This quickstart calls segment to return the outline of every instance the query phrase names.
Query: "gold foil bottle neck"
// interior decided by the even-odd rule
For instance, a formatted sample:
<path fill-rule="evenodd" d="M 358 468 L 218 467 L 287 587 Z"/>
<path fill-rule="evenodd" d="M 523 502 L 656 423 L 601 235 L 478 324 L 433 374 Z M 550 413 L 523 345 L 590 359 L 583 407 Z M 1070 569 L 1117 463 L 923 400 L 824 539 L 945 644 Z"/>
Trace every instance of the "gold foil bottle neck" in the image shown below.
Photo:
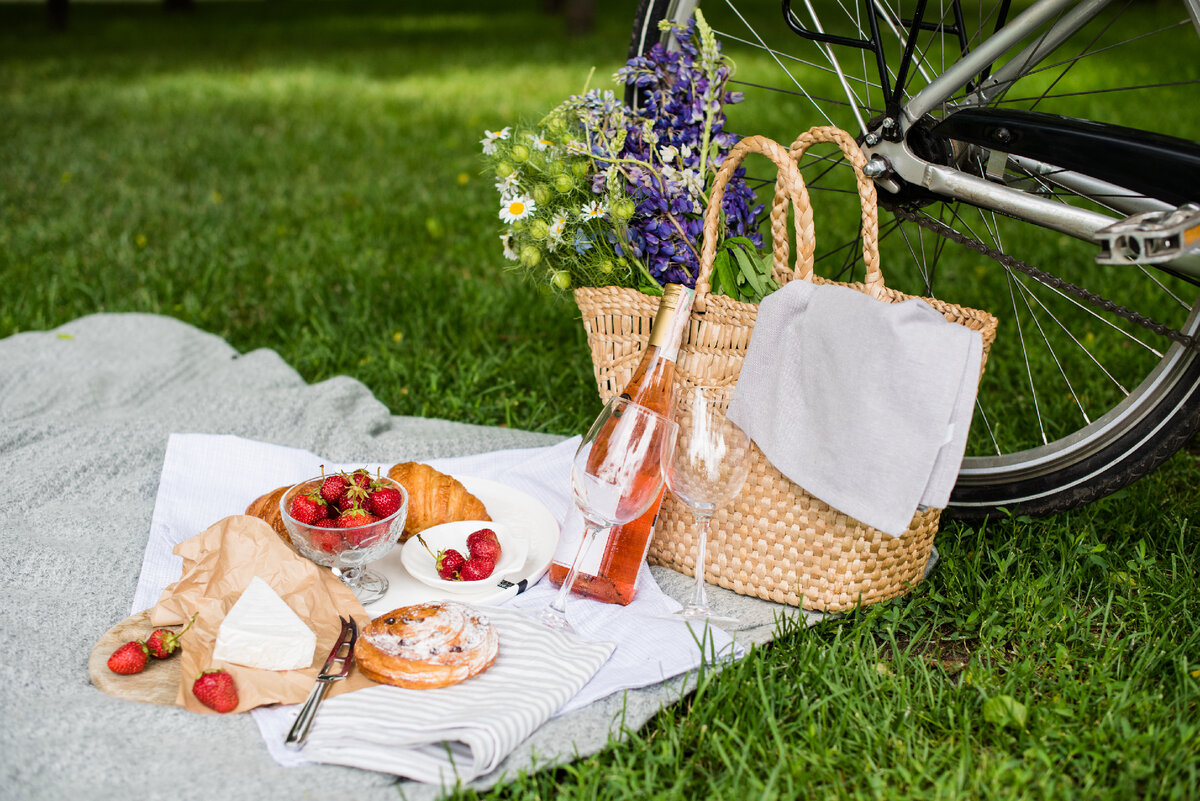
<path fill-rule="evenodd" d="M 683 327 L 683 320 L 678 320 L 679 316 L 686 319 L 690 311 L 694 290 L 679 284 L 666 284 L 666 286 L 653 322 L 649 338 L 648 345 L 669 350 L 672 357 L 677 350 Z"/>

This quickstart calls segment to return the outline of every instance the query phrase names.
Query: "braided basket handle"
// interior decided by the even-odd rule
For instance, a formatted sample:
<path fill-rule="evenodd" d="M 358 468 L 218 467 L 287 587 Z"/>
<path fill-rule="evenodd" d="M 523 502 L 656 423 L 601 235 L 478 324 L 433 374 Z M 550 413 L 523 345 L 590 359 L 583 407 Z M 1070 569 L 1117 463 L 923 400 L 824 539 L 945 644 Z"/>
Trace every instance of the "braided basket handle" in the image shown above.
<path fill-rule="evenodd" d="M 771 216 L 773 244 L 773 275 L 781 281 L 802 275 L 801 261 L 807 253 L 807 273 L 811 274 L 815 245 L 811 210 L 806 189 L 795 160 L 783 146 L 764 136 L 752 136 L 741 139 L 728 153 L 714 180 L 704 218 L 703 241 L 693 303 L 695 311 L 704 311 L 711 288 L 711 279 L 718 241 L 722 200 L 727 186 L 735 171 L 748 154 L 757 153 L 768 156 L 777 166 L 776 197 Z M 787 264 L 789 247 L 786 220 L 789 199 L 795 208 L 795 230 L 799 253 L 795 270 L 789 270 Z"/>
<path fill-rule="evenodd" d="M 812 128 L 798 137 L 789 148 L 789 155 L 798 162 L 812 145 L 825 142 L 837 144 L 854 170 L 861 207 L 861 233 L 863 245 L 863 256 L 866 272 L 864 283 L 868 292 L 878 300 L 882 297 L 885 286 L 879 258 L 877 192 L 873 181 L 864 175 L 863 168 L 868 160 L 853 137 L 844 130 L 829 125 Z M 787 201 L 792 198 L 793 189 L 777 180 L 775 196 L 771 216 L 774 223 L 775 215 L 786 216 Z M 798 252 L 796 277 L 810 281 L 813 274 L 813 258 Z"/>

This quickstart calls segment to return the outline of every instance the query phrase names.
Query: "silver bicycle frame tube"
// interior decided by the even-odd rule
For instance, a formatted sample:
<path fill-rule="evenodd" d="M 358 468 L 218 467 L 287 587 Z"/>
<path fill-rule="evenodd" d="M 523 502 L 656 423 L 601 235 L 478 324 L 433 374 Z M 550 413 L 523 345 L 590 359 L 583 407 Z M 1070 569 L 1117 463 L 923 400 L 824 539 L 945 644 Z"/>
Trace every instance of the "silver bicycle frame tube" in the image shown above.
<path fill-rule="evenodd" d="M 1010 83 L 1041 60 L 1094 17 L 1110 0 L 1040 0 L 921 90 L 906 105 L 901 123 L 905 129 L 941 104 L 992 63 L 1059 14 L 1061 18 L 1001 68 L 967 103 L 978 102 L 1006 89 Z M 1117 221 L 1118 217 L 1074 207 L 920 159 L 902 142 L 881 141 L 866 151 L 885 157 L 897 175 L 909 183 L 921 186 L 937 194 L 1032 223 L 1088 242 L 1096 242 L 1096 231 Z M 1054 169 L 1027 159 L 1024 167 L 1035 173 L 1053 170 L 1054 182 L 1086 192 L 1089 185 L 1111 195 L 1112 188 L 1082 174 Z M 1186 255 L 1169 264 L 1173 269 L 1200 278 L 1200 255 Z M 1183 0 L 1194 21 L 1200 21 L 1200 0 Z M 1136 207 L 1131 203 L 1128 213 L 1133 214 Z"/>
<path fill-rule="evenodd" d="M 949 68 L 914 96 L 904 108 L 902 125 L 905 129 L 945 101 L 974 77 L 1022 40 L 1031 35 L 1049 21 L 1074 5 L 1096 6 L 1088 13 L 1092 14 L 1111 0 L 1086 0 L 1081 5 L 1079 0 L 1039 0 L 1030 7 Z M 1080 14 L 1072 14 L 1057 23 L 1043 39 L 1053 34 L 1056 39 L 1056 46 L 1091 18 Z M 1016 70 L 1024 69 L 1033 62 L 1017 62 Z"/>

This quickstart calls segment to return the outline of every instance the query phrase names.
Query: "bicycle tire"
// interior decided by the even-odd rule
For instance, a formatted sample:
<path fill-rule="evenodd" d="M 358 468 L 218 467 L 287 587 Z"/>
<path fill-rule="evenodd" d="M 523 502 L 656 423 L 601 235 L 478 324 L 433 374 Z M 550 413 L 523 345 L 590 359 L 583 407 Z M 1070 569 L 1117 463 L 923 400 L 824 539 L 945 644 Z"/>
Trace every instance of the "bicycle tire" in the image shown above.
<path fill-rule="evenodd" d="M 951 516 L 976 521 L 1000 509 L 1036 516 L 1054 514 L 1086 504 L 1117 491 L 1154 471 L 1195 436 L 1200 426 L 1200 349 L 1175 343 L 1166 348 L 1156 366 L 1122 400 L 1086 424 L 1047 440 L 1043 445 L 1022 448 L 995 456 L 967 456 L 947 510 Z M 627 57 L 645 54 L 660 38 L 657 27 L 662 19 L 685 20 L 699 0 L 640 0 L 635 16 Z M 1200 296 L 1192 303 L 1180 330 L 1187 335 L 1200 335 Z M 637 96 L 627 89 L 626 102 L 636 106 Z"/>

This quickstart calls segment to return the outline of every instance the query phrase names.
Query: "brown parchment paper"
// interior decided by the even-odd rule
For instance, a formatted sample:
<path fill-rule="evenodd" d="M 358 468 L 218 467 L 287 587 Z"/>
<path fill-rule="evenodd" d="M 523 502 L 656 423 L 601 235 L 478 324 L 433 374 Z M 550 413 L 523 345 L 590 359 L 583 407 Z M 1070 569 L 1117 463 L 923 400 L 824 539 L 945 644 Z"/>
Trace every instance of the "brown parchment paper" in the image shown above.
<path fill-rule="evenodd" d="M 184 560 L 181 580 L 167 587 L 151 613 L 151 623 L 155 626 L 183 624 L 197 612 L 196 623 L 181 637 L 181 680 L 175 703 L 195 712 L 212 713 L 191 692 L 192 685 L 201 670 L 224 667 L 233 676 L 239 699 L 236 713 L 272 703 L 298 703 L 305 700 L 341 631 L 340 615 L 354 617 L 361 631 L 370 618 L 356 596 L 327 568 L 321 567 L 295 552 L 262 519 L 240 515 L 225 518 L 173 549 Z M 255 576 L 264 580 L 315 633 L 317 643 L 311 666 L 306 670 L 268 671 L 212 660 L 221 622 Z M 331 683 L 327 696 L 375 685 L 354 667 L 347 679 Z"/>

